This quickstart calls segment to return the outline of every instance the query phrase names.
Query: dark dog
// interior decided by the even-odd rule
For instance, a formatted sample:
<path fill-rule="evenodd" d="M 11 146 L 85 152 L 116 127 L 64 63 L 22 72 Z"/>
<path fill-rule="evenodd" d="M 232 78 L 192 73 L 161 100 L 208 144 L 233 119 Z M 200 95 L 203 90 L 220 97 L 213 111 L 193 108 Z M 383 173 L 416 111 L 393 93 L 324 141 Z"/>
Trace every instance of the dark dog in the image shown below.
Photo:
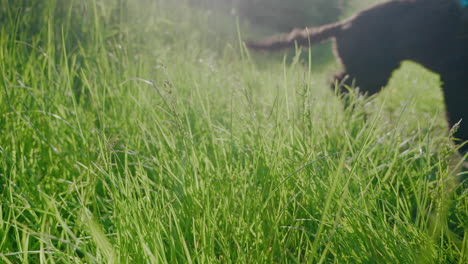
<path fill-rule="evenodd" d="M 386 85 L 393 71 L 398 68 L 403 60 L 412 60 L 439 74 L 443 83 L 443 90 L 447 113 L 448 122 L 451 128 L 460 121 L 459 127 L 454 136 L 463 142 L 468 140 L 468 28 L 466 16 L 467 8 L 461 6 L 466 4 L 465 0 L 397 0 L 379 4 L 364 10 L 343 21 L 314 28 L 296 29 L 288 34 L 275 36 L 259 41 L 245 42 L 249 48 L 255 50 L 276 50 L 296 46 L 308 46 L 334 37 L 334 50 L 337 58 L 343 66 L 344 70 L 334 75 L 333 88 L 335 83 L 350 85 L 354 80 L 361 91 L 372 95 Z M 462 153 L 468 151 L 468 143 L 461 148 Z"/>

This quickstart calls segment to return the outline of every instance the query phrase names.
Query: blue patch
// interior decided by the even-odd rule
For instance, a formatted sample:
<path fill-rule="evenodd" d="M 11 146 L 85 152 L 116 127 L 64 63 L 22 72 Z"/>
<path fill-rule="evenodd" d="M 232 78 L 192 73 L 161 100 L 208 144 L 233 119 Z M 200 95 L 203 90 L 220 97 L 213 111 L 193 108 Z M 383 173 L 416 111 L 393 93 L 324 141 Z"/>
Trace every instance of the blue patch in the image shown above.
<path fill-rule="evenodd" d="M 468 0 L 460 0 L 460 5 L 461 3 L 462 7 L 468 7 Z"/>

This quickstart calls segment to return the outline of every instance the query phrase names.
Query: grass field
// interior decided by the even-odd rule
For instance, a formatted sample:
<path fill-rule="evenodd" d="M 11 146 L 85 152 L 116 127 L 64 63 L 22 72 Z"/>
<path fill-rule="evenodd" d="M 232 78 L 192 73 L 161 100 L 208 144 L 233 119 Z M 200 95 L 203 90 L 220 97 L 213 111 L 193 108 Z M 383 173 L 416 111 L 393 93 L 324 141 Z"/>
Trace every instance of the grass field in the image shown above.
<path fill-rule="evenodd" d="M 31 1 L 0 1 L 0 263 L 462 263 L 468 262 L 468 195 L 465 189 L 456 187 L 461 159 L 449 138 L 438 77 L 408 61 L 395 74 L 387 88 L 376 97 L 348 96 L 354 106 L 347 110 L 326 83 L 327 73 L 337 68 L 333 63 L 321 64 L 320 52 L 298 51 L 283 55 L 251 54 L 240 46 L 241 39 L 253 36 L 253 31 L 235 19 L 161 0 L 118 1 L 104 0 L 65 1 L 42 0 L 40 6 Z"/>

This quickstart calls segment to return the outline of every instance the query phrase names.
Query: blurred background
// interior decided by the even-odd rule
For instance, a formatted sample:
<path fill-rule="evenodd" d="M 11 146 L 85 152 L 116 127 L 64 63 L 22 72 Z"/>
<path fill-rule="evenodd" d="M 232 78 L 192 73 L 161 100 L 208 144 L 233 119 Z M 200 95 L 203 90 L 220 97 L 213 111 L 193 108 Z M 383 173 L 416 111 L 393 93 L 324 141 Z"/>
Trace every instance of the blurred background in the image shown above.
<path fill-rule="evenodd" d="M 224 11 L 239 15 L 242 19 L 246 19 L 254 25 L 260 26 L 275 31 L 287 31 L 299 25 L 314 25 L 332 22 L 338 18 L 349 4 L 348 0 L 291 0 L 287 1 L 281 0 L 189 0 L 193 4 L 208 9 L 224 10 Z"/>
<path fill-rule="evenodd" d="M 329 23 L 337 20 L 357 10 L 378 2 L 382 2 L 382 0 L 307 0 L 290 0 L 286 1 L 282 0 L 188 0 L 192 5 L 216 11 L 222 11 L 237 15 L 243 20 L 247 20 L 254 26 L 258 26 L 270 31 L 288 31 L 295 27 L 319 25 Z"/>

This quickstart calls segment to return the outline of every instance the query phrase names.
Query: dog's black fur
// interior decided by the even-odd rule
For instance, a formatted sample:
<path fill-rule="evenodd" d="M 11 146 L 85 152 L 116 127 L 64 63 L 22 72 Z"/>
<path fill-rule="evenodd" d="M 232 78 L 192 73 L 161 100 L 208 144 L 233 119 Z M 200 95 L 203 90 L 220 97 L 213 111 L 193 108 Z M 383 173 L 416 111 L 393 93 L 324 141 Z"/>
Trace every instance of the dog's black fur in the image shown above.
<path fill-rule="evenodd" d="M 403 60 L 412 60 L 439 74 L 443 83 L 443 90 L 447 113 L 448 122 L 451 127 L 460 121 L 459 127 L 454 136 L 462 141 L 468 140 L 468 26 L 466 17 L 467 9 L 461 7 L 459 0 L 395 0 L 376 5 L 362 11 L 343 21 L 314 28 L 296 29 L 290 33 L 271 37 L 263 40 L 245 42 L 248 47 L 255 50 L 276 50 L 296 46 L 308 46 L 334 37 L 334 50 L 337 58 L 343 66 L 344 70 L 334 75 L 333 85 L 338 82 L 349 86 L 354 79 L 361 91 L 370 94 L 378 92 L 382 87 L 386 85 L 393 71 L 398 68 Z M 462 153 L 468 151 L 468 143 L 461 148 Z"/>

